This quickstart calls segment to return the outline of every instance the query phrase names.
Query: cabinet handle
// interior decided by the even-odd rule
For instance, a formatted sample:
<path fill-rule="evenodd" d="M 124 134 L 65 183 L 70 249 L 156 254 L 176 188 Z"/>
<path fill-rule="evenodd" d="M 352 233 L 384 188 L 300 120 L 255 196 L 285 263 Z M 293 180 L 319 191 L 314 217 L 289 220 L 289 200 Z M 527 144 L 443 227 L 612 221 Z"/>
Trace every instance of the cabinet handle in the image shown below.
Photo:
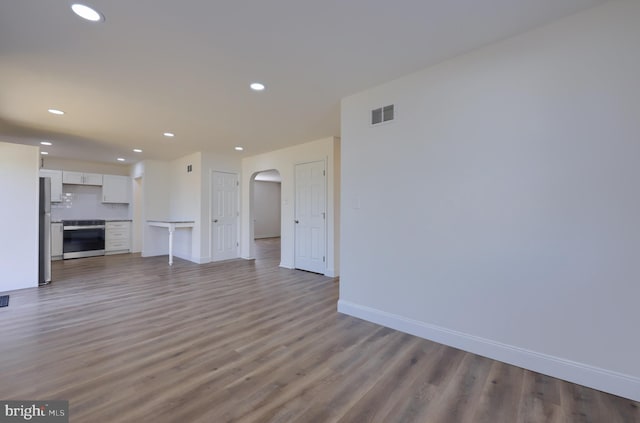
<path fill-rule="evenodd" d="M 106 196 L 107 195 L 103 196 L 103 201 L 106 201 Z"/>

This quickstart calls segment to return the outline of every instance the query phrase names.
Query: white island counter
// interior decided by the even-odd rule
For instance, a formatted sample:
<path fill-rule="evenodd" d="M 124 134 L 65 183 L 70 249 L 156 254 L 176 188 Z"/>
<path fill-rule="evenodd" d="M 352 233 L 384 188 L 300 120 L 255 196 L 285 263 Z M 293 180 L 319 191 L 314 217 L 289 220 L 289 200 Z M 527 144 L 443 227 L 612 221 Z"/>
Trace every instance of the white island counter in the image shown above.
<path fill-rule="evenodd" d="M 183 228 L 193 228 L 195 223 L 194 221 L 188 221 L 166 220 L 148 220 L 147 223 L 149 226 L 167 228 L 169 232 L 169 265 L 173 265 L 173 234 L 176 229 Z"/>

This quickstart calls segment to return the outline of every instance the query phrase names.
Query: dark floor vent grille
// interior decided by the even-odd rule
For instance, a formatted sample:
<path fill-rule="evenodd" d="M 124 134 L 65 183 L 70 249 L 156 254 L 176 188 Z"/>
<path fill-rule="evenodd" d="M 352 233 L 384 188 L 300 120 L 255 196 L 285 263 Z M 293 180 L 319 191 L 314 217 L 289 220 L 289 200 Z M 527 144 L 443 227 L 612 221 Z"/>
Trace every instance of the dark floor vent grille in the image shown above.
<path fill-rule="evenodd" d="M 0 296 L 0 307 L 7 307 L 9 303 L 9 295 L 4 295 Z"/>

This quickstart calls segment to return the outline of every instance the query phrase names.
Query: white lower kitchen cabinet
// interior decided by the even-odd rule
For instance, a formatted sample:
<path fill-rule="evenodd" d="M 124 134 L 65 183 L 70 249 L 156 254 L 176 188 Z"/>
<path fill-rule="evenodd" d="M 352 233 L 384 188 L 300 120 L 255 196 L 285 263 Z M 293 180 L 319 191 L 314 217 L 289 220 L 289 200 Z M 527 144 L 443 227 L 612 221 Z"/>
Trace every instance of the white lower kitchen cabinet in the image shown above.
<path fill-rule="evenodd" d="M 63 227 L 62 223 L 51 223 L 51 260 L 61 260 L 63 256 Z"/>
<path fill-rule="evenodd" d="M 105 225 L 105 254 L 114 254 L 129 253 L 131 246 L 131 221 L 107 221 Z"/>

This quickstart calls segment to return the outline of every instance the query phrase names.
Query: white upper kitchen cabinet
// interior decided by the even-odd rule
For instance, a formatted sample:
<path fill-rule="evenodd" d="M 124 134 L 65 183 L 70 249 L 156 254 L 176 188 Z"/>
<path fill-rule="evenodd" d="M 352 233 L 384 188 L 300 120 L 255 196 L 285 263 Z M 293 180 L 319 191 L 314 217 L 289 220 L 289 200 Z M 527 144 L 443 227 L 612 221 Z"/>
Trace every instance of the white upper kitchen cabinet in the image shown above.
<path fill-rule="evenodd" d="M 79 172 L 75 172 L 65 171 L 63 173 L 63 183 L 66 184 L 80 184 L 80 185 L 84 183 L 84 174 Z"/>
<path fill-rule="evenodd" d="M 99 174 L 88 173 L 84 173 L 84 184 L 87 185 L 94 185 L 99 186 L 103 185 L 103 175 Z"/>
<path fill-rule="evenodd" d="M 40 169 L 40 177 L 46 177 L 50 178 L 51 182 L 51 202 L 61 202 L 62 200 L 63 189 L 62 186 L 62 171 L 58 170 Z"/>
<path fill-rule="evenodd" d="M 67 171 L 63 171 L 62 178 L 62 182 L 65 184 L 90 185 L 100 186 L 103 185 L 103 175 L 99 174 L 78 172 Z"/>
<path fill-rule="evenodd" d="M 103 203 L 122 203 L 126 204 L 130 203 L 130 196 L 131 180 L 128 176 L 110 175 L 103 175 L 102 194 L 103 195 L 102 200 Z"/>

